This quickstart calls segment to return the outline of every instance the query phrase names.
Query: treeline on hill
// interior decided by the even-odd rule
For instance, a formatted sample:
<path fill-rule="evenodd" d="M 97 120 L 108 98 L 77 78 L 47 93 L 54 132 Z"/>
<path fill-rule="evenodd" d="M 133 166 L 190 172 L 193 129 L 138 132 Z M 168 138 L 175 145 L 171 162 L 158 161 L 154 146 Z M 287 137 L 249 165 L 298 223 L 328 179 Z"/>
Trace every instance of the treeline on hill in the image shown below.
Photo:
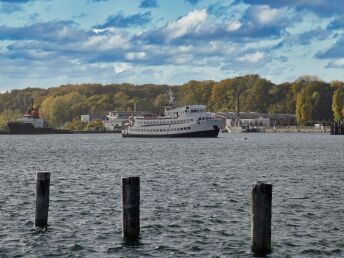
<path fill-rule="evenodd" d="M 206 105 L 209 111 L 220 112 L 235 111 L 237 91 L 240 96 L 240 111 L 247 112 L 272 113 L 283 113 L 296 114 L 299 125 L 303 125 L 313 122 L 322 122 L 342 119 L 344 114 L 344 83 L 339 81 L 327 83 L 311 76 L 304 76 L 292 83 L 284 83 L 277 85 L 257 75 L 246 75 L 217 82 L 213 81 L 192 81 L 180 86 L 171 86 L 176 96 L 177 105 L 200 104 Z M 132 111 L 136 102 L 137 110 L 156 112 L 162 112 L 162 105 L 167 103 L 168 99 L 167 93 L 169 86 L 148 84 L 139 86 L 130 84 L 112 84 L 104 86 L 100 84 L 81 84 L 77 85 L 65 85 L 58 87 L 46 89 L 34 88 L 28 88 L 21 90 L 15 90 L 0 94 L 0 127 L 4 127 L 6 123 L 21 116 L 31 104 L 31 98 L 35 98 L 35 105 L 40 105 L 40 113 L 51 125 L 58 127 L 71 124 L 70 121 L 77 121 L 81 114 L 88 114 L 103 115 L 110 111 Z"/>

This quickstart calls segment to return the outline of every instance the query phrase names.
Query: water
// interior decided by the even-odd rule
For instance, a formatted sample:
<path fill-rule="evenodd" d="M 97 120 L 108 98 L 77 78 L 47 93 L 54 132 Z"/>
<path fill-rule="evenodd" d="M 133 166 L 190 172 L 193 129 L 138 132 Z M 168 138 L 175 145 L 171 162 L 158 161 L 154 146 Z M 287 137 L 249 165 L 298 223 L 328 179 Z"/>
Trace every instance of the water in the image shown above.
<path fill-rule="evenodd" d="M 272 245 L 274 251 L 269 257 L 344 257 L 344 161 L 344 137 L 321 134 L 221 134 L 217 139 L 123 139 L 120 135 L 107 134 L 103 135 L 60 135 L 16 136 L 0 135 L 0 257 L 150 257 L 252 257 L 250 250 L 250 194 L 251 184 L 257 180 L 264 180 L 273 183 Z M 120 177 L 138 174 L 141 178 L 141 238 L 139 242 L 130 244 L 123 242 L 121 234 Z M 35 175 L 37 171 L 51 171 L 51 203 L 49 213 L 49 226 L 47 230 L 35 229 L 33 224 L 35 201 Z"/>

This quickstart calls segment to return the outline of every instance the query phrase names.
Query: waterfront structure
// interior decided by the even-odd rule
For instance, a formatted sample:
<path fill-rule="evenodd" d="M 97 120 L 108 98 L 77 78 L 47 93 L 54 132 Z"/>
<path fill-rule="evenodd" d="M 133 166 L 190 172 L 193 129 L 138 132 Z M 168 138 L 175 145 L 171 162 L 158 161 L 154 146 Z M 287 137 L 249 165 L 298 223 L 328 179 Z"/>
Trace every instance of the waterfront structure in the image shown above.
<path fill-rule="evenodd" d="M 135 112 L 123 111 L 111 111 L 106 115 L 106 119 L 102 121 L 106 130 L 114 131 L 119 132 L 124 129 L 124 124 L 128 122 L 129 117 L 135 115 L 141 115 L 148 114 L 148 112 L 139 112 L 133 111 Z"/>
<path fill-rule="evenodd" d="M 107 118 L 105 117 L 107 116 L 99 115 L 85 114 L 87 115 L 82 115 L 81 114 L 80 119 L 82 122 L 86 122 L 86 123 L 96 120 L 100 120 L 102 121 Z"/>

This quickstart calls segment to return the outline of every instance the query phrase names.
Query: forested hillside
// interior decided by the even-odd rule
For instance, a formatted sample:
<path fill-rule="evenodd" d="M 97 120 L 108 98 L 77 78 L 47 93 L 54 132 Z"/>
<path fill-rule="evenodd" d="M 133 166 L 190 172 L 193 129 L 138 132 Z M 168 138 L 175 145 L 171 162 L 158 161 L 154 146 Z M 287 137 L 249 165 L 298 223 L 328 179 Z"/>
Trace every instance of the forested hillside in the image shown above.
<path fill-rule="evenodd" d="M 177 105 L 196 104 L 205 104 L 209 111 L 227 112 L 235 110 L 237 91 L 240 96 L 240 110 L 248 112 L 275 113 L 289 113 L 296 114 L 299 124 L 305 124 L 312 121 L 331 121 L 334 115 L 337 120 L 342 119 L 344 112 L 344 83 L 337 81 L 327 83 L 310 76 L 304 76 L 292 83 L 284 83 L 277 85 L 257 75 L 247 75 L 230 79 L 226 79 L 219 82 L 211 81 L 191 81 L 181 86 L 171 86 L 176 96 Z M 52 125 L 58 127 L 62 126 L 67 122 L 80 117 L 81 114 L 99 114 L 103 115 L 112 110 L 123 111 L 132 111 L 136 102 L 137 109 L 154 112 L 161 112 L 163 104 L 167 102 L 168 85 L 158 85 L 148 84 L 144 85 L 118 84 L 101 85 L 97 84 L 80 84 L 78 85 L 64 85 L 48 89 L 30 88 L 8 92 L 0 94 L 0 126 L 4 127 L 7 121 L 15 119 L 25 112 L 30 105 L 31 98 L 35 98 L 35 105 L 40 105 L 41 115 Z"/>

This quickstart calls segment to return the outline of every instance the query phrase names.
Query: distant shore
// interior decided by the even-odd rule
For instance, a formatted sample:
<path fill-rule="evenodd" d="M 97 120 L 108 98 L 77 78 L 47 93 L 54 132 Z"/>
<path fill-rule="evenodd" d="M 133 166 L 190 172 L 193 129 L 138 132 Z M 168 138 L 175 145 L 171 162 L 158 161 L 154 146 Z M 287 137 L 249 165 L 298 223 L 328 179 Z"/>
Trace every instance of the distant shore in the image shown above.
<path fill-rule="evenodd" d="M 270 127 L 265 129 L 264 132 L 269 133 L 328 133 L 329 135 L 330 131 L 330 126 L 323 126 L 319 128 L 315 128 L 314 126 L 280 126 L 278 127 Z"/>
<path fill-rule="evenodd" d="M 330 126 L 324 126 L 320 128 L 316 128 L 313 126 L 279 126 L 277 127 L 270 127 L 266 128 L 262 131 L 260 132 L 267 133 L 326 133 L 330 134 Z M 71 135 L 72 134 L 107 134 L 112 133 L 116 134 L 121 132 L 119 131 L 72 131 Z M 0 134 L 4 135 L 12 134 L 8 131 L 4 130 L 0 130 Z"/>

